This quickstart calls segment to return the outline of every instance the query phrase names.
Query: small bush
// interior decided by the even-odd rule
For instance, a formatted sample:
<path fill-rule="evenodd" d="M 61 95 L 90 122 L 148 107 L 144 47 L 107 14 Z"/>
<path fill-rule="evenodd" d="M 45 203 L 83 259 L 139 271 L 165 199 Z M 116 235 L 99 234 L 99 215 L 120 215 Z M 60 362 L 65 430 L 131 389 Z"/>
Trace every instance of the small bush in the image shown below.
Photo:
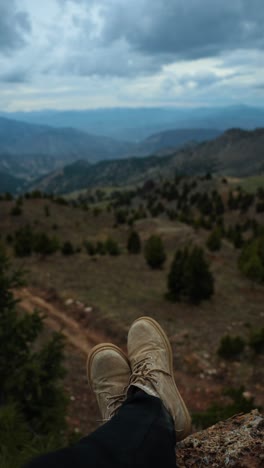
<path fill-rule="evenodd" d="M 61 249 L 61 253 L 66 256 L 73 255 L 75 252 L 74 248 L 71 242 L 69 241 L 65 241 Z"/>
<path fill-rule="evenodd" d="M 11 210 L 10 214 L 13 216 L 20 216 L 22 213 L 22 209 L 20 205 L 18 204 L 16 204 Z"/>
<path fill-rule="evenodd" d="M 59 248 L 59 243 L 57 238 L 55 237 L 51 238 L 45 233 L 42 233 L 34 235 L 34 252 L 45 256 L 54 254 Z"/>
<path fill-rule="evenodd" d="M 33 251 L 34 237 L 33 232 L 29 224 L 19 230 L 15 233 L 14 252 L 17 257 L 26 257 L 31 255 Z"/>
<path fill-rule="evenodd" d="M 131 231 L 128 238 L 127 247 L 128 252 L 132 254 L 136 254 L 140 253 L 141 249 L 141 242 L 139 234 L 135 231 Z"/>
<path fill-rule="evenodd" d="M 112 256 L 117 256 L 121 254 L 120 249 L 117 242 L 113 239 L 110 237 L 106 240 L 105 244 L 105 248 L 107 253 Z"/>
<path fill-rule="evenodd" d="M 96 249 L 94 244 L 90 241 L 85 241 L 84 244 L 84 246 L 87 252 L 90 256 L 94 256 L 96 253 Z"/>
<path fill-rule="evenodd" d="M 246 276 L 253 281 L 261 283 L 264 282 L 264 237 L 260 236 L 247 243 L 244 247 L 242 251 L 238 261 L 238 265 L 242 273 Z"/>
<path fill-rule="evenodd" d="M 107 252 L 107 250 L 104 242 L 100 241 L 98 241 L 95 248 L 96 253 L 100 255 L 105 255 Z"/>
<path fill-rule="evenodd" d="M 221 249 L 221 232 L 219 228 L 215 228 L 209 236 L 206 244 L 209 250 L 212 251 L 217 251 Z"/>
<path fill-rule="evenodd" d="M 164 248 L 164 246 L 162 240 L 159 236 L 155 235 L 152 235 L 147 241 L 145 245 L 144 253 L 146 261 L 151 268 L 154 269 L 161 269 L 166 259 L 166 254 Z"/>
<path fill-rule="evenodd" d="M 238 357 L 243 351 L 245 347 L 245 342 L 240 336 L 232 337 L 228 335 L 225 335 L 221 340 L 220 345 L 218 349 L 218 355 L 223 358 L 226 359 L 234 359 Z"/>
<path fill-rule="evenodd" d="M 50 209 L 48 205 L 45 205 L 44 208 L 44 213 L 46 217 L 49 217 L 50 215 Z"/>
<path fill-rule="evenodd" d="M 253 349 L 255 353 L 259 354 L 263 354 L 264 352 L 264 326 L 263 328 L 257 331 L 253 332 L 252 333 L 250 337 L 249 344 L 249 346 Z"/>
<path fill-rule="evenodd" d="M 204 429 L 213 425 L 220 421 L 222 421 L 231 417 L 236 414 L 243 413 L 249 413 L 252 409 L 256 409 L 256 405 L 254 403 L 254 398 L 249 399 L 244 397 L 244 386 L 237 389 L 234 388 L 228 389 L 224 392 L 224 396 L 230 397 L 231 402 L 227 405 L 216 403 L 211 404 L 207 410 L 203 412 L 192 413 L 192 420 L 196 427 L 200 429 Z"/>
<path fill-rule="evenodd" d="M 198 304 L 203 300 L 208 299 L 214 294 L 214 279 L 204 256 L 204 252 L 201 248 L 194 246 L 193 248 L 176 251 L 167 280 L 168 290 L 167 298 L 174 301 L 187 300 L 194 304 Z"/>

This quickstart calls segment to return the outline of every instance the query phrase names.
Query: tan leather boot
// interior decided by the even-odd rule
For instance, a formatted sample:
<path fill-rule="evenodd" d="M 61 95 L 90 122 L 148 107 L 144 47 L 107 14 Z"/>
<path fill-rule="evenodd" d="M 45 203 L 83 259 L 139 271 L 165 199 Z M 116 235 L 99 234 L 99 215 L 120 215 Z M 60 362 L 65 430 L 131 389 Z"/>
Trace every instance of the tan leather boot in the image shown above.
<path fill-rule="evenodd" d="M 87 371 L 88 381 L 92 390 L 94 391 L 102 417 L 102 422 L 108 421 L 110 419 L 114 416 L 126 398 L 126 392 L 131 374 L 130 366 L 127 358 L 120 348 L 112 344 L 105 343 L 96 346 L 89 352 L 87 363 Z"/>
<path fill-rule="evenodd" d="M 168 339 L 165 333 L 158 323 L 149 317 L 142 317 L 134 322 L 129 330 L 128 339 L 128 357 L 130 362 L 132 373 L 130 380 L 130 386 L 138 387 L 148 394 L 154 396 L 159 397 L 174 419 L 177 441 L 181 440 L 191 433 L 191 418 L 182 398 L 178 390 L 174 379 L 172 350 Z"/>

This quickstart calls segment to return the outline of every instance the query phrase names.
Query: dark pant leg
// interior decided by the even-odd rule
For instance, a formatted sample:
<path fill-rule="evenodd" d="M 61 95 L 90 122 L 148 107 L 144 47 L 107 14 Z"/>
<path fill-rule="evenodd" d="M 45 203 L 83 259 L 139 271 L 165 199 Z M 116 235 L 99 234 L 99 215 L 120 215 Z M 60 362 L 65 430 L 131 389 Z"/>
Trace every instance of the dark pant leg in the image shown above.
<path fill-rule="evenodd" d="M 30 464 L 27 468 L 42 468 L 46 467 L 57 468 L 63 467 L 68 468 L 93 468 L 97 467 L 104 468 L 129 468 L 146 468 L 150 467 L 175 468 L 175 438 L 174 425 L 171 417 L 159 399 L 148 395 L 141 390 L 127 399 L 118 412 L 113 418 L 90 435 L 81 440 L 77 445 L 42 457 Z"/>

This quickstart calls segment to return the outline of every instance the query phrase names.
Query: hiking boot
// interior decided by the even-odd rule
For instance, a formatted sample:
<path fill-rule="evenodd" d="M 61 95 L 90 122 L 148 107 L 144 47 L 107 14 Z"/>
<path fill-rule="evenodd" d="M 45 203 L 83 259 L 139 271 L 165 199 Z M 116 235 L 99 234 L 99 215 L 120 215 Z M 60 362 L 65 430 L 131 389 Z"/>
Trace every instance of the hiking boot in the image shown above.
<path fill-rule="evenodd" d="M 101 422 L 105 422 L 111 419 L 117 412 L 127 396 L 126 392 L 131 374 L 130 366 L 127 358 L 120 348 L 112 344 L 106 343 L 95 346 L 89 353 L 87 363 L 87 377 L 91 388 L 95 394 L 102 418 Z"/>
<path fill-rule="evenodd" d="M 181 440 L 191 433 L 191 418 L 183 400 L 176 386 L 173 369 L 173 356 L 171 347 L 168 339 L 164 331 L 156 321 L 148 317 L 142 317 L 135 321 L 130 328 L 128 335 L 128 358 L 129 358 L 132 372 L 130 380 L 129 389 L 133 386 L 139 388 L 148 394 L 157 397 L 161 399 L 164 405 L 173 418 L 175 427 L 177 441 Z"/>

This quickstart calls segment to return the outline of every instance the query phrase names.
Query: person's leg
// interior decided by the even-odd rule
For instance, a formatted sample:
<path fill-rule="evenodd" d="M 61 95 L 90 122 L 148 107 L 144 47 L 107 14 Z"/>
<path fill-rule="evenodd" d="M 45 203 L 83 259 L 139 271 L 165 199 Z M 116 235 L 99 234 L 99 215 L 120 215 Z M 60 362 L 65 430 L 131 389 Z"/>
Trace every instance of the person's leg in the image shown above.
<path fill-rule="evenodd" d="M 29 464 L 26 468 L 57 468 L 61 467 L 70 468 L 92 468 L 99 467 L 116 468 L 141 467 L 148 468 L 158 466 L 165 468 L 175 468 L 175 439 L 174 422 L 159 398 L 151 396 L 140 390 L 129 396 L 118 412 L 113 418 L 90 435 L 84 438 L 73 447 L 43 456 Z"/>
<path fill-rule="evenodd" d="M 95 347 L 90 354 L 88 360 L 88 379 L 95 393 L 100 410 L 104 421 L 111 420 L 74 447 L 47 456 L 38 463 L 32 464 L 27 468 L 41 468 L 48 465 L 52 468 L 69 467 L 77 468 L 88 467 L 92 468 L 97 467 L 119 468 L 157 467 L 170 468 L 175 465 L 175 431 L 177 440 L 181 440 L 189 434 L 191 429 L 191 420 L 187 409 L 174 381 L 173 362 L 172 352 L 168 338 L 157 322 L 147 317 L 144 317 L 135 321 L 130 329 L 128 337 L 128 351 L 129 361 L 118 347 L 106 344 Z"/>

